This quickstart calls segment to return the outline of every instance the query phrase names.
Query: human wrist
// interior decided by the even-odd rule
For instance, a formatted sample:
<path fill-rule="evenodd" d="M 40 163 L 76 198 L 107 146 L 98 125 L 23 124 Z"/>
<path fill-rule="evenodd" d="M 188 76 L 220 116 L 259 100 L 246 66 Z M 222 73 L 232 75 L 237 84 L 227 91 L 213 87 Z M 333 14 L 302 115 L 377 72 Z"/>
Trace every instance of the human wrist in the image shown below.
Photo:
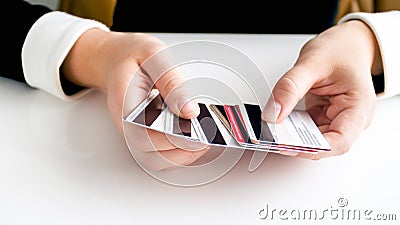
<path fill-rule="evenodd" d="M 371 60 L 370 65 L 371 74 L 381 74 L 383 69 L 381 56 L 380 54 L 379 45 L 373 31 L 371 29 L 364 21 L 355 19 L 356 20 L 350 20 L 342 24 L 344 25 L 348 25 L 351 30 L 355 31 L 354 35 L 359 35 L 360 39 L 359 40 L 364 42 L 364 46 L 368 49 L 371 54 L 370 56 Z"/>
<path fill-rule="evenodd" d="M 101 49 L 110 32 L 97 28 L 93 28 L 84 32 L 79 38 L 71 49 L 64 61 L 61 68 L 64 76 L 70 81 L 80 86 L 91 88 L 96 88 L 105 89 L 106 86 L 105 81 L 105 56 L 101 54 Z"/>

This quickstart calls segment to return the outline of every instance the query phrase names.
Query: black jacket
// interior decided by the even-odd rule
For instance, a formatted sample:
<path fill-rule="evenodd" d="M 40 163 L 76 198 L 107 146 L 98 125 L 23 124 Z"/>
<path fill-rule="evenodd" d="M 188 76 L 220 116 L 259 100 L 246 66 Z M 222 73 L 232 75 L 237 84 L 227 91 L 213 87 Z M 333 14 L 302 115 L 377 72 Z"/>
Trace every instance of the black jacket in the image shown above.
<path fill-rule="evenodd" d="M 133 5 L 131 0 L 118 0 L 115 9 L 112 30 L 118 31 L 157 32 L 189 32 L 194 33 L 198 32 L 213 33 L 281 33 L 316 34 L 326 29 L 333 24 L 337 8 L 337 0 L 300 0 L 284 1 L 278 0 L 264 2 L 265 6 L 254 1 L 236 3 L 232 1 L 227 5 L 209 1 L 193 2 L 186 5 L 170 2 L 138 1 Z M 0 61 L 0 76 L 10 78 L 18 81 L 25 82 L 21 61 L 21 51 L 26 36 L 30 28 L 38 18 L 51 10 L 45 6 L 31 4 L 22 0 L 7 0 L 2 3 L 4 8 L 9 13 L 0 13 L 0 19 L 3 23 L 3 32 L 1 40 L 4 59 Z"/>

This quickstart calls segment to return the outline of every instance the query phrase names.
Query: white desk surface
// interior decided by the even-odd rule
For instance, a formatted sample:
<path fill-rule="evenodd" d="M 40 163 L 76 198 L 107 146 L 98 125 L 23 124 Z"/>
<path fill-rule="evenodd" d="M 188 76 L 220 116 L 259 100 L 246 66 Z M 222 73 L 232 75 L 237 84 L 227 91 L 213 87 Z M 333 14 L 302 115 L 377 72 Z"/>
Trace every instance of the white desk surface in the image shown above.
<path fill-rule="evenodd" d="M 322 222 L 326 224 L 376 224 L 377 214 L 396 214 L 396 219 L 400 221 L 400 184 L 399 180 L 400 162 L 400 148 L 397 142 L 400 136 L 400 125 L 398 121 L 400 110 L 400 96 L 379 101 L 373 124 L 363 132 L 350 151 L 344 155 L 316 161 L 307 160 L 273 154 L 269 154 L 261 166 L 251 174 L 247 169 L 251 154 L 247 152 L 237 165 L 223 177 L 207 185 L 188 188 L 172 186 L 153 179 L 138 166 L 131 156 L 123 138 L 117 131 L 108 115 L 104 93 L 93 92 L 76 102 L 65 102 L 38 90 L 31 89 L 20 83 L 0 78 L 1 129 L 0 154 L 0 225 L 23 224 L 59 225 L 64 224 L 119 224 L 281 224 L 305 224 Z M 304 35 L 185 35 L 155 34 L 168 44 L 195 39 L 217 40 L 236 47 L 250 56 L 271 79 L 275 80 L 292 65 L 302 44 L 312 36 Z M 331 211 L 322 211 L 335 209 L 364 211 L 369 210 L 370 221 L 361 215 L 361 222 L 339 217 L 330 216 Z M 314 209 L 323 220 L 303 219 L 294 220 L 296 213 Z M 265 220 L 259 219 L 259 211 L 268 204 L 270 214 Z M 347 199 L 348 206 L 340 207 L 338 201 L 341 197 Z M 379 221 L 379 224 L 395 224 L 397 221 Z M 279 216 L 278 211 L 287 210 L 286 214 Z M 270 217 L 275 208 L 274 217 Z"/>

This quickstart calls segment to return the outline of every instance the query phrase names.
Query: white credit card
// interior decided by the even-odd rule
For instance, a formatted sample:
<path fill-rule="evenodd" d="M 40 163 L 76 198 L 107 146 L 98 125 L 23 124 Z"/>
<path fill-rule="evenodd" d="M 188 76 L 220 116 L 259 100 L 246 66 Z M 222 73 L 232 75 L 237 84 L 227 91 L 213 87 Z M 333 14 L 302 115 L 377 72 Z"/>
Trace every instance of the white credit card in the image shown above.
<path fill-rule="evenodd" d="M 281 144 L 289 144 L 294 146 L 298 146 L 317 149 L 322 150 L 330 150 L 330 146 L 310 116 L 306 111 L 294 110 L 289 115 L 282 123 L 276 124 L 269 124 L 269 126 L 274 128 L 274 138 L 276 143 Z"/>

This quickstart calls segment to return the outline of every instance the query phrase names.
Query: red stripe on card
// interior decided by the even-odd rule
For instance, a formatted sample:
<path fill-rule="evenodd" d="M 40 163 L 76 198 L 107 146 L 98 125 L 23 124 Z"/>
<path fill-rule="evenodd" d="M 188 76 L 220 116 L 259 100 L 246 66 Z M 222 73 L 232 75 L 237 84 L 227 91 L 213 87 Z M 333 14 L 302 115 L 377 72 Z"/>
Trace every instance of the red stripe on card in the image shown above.
<path fill-rule="evenodd" d="M 228 105 L 224 105 L 224 109 L 226 113 L 232 129 L 236 137 L 236 139 L 240 142 L 245 142 L 243 137 L 241 133 L 238 125 L 232 110 L 230 106 Z"/>

